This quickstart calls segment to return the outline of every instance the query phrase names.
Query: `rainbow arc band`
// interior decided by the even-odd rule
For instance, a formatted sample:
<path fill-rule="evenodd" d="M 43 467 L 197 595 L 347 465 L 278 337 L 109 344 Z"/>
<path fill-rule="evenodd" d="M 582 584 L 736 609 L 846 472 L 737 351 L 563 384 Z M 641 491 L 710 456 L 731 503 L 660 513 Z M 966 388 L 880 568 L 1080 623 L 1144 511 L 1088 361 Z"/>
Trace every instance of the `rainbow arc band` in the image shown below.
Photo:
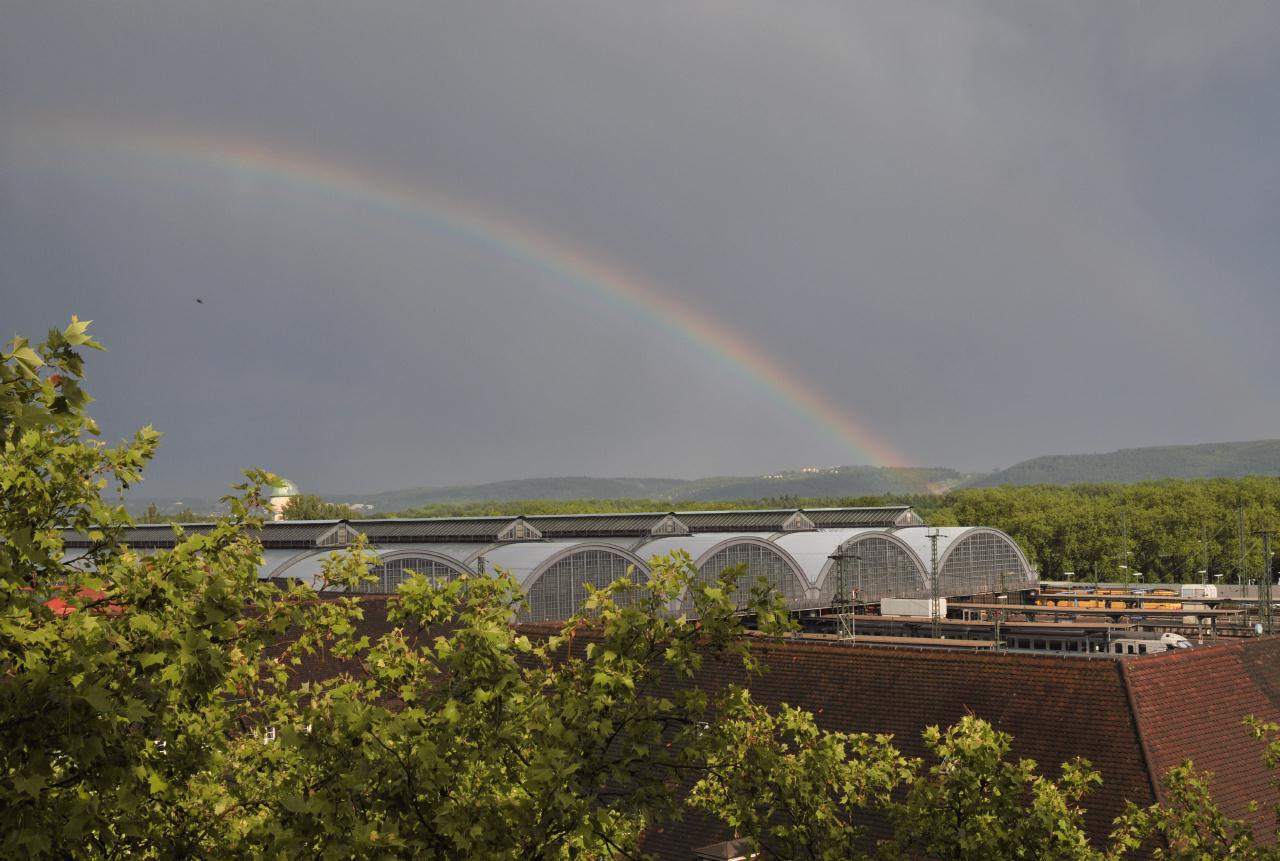
<path fill-rule="evenodd" d="M 38 119 L 12 125 L 10 134 L 40 146 L 47 155 L 49 145 L 71 148 L 89 157 L 77 163 L 106 168 L 112 158 L 139 158 L 176 165 L 188 175 L 201 174 L 221 179 L 251 177 L 271 182 L 300 195 L 322 194 L 357 206 L 423 222 L 435 230 L 463 238 L 552 275 L 582 292 L 622 306 L 628 313 L 653 322 L 795 410 L 814 425 L 848 446 L 852 458 L 883 466 L 903 466 L 904 457 L 880 438 L 862 421 L 775 358 L 717 320 L 643 278 L 582 249 L 517 220 L 482 209 L 467 200 L 346 161 L 328 158 L 289 145 L 198 130 L 159 126 L 126 128 L 62 119 Z"/>

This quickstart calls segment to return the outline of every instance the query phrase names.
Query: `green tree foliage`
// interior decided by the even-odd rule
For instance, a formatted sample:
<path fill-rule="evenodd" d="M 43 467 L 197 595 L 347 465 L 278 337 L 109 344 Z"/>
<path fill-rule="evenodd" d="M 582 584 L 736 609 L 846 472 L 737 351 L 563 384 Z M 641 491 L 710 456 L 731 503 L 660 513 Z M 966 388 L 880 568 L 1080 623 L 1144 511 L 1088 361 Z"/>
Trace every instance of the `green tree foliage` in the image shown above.
<path fill-rule="evenodd" d="M 1240 861 L 1263 861 L 1280 857 L 1274 846 L 1261 846 L 1255 839 L 1252 828 L 1245 822 L 1226 817 L 1210 795 L 1211 775 L 1197 772 L 1189 760 L 1174 767 L 1162 778 L 1163 802 L 1141 808 L 1131 803 L 1117 820 L 1113 835 L 1113 857 L 1123 857 L 1124 852 L 1135 852 L 1146 846 L 1156 861 L 1216 861 L 1220 859 L 1236 859 Z"/>
<path fill-rule="evenodd" d="M 316 495 L 306 494 L 300 494 L 289 499 L 282 512 L 284 519 L 289 520 L 315 520 L 354 519 L 359 516 L 353 509 L 346 505 L 328 502 Z"/>
<path fill-rule="evenodd" d="M 695 623 L 665 611 L 694 581 L 688 556 L 656 561 L 647 584 L 616 583 L 592 597 L 581 615 L 533 640 L 509 625 L 523 597 L 512 577 L 469 578 L 438 586 L 416 576 L 389 607 L 394 630 L 373 640 L 356 634 L 363 607 L 355 598 L 323 602 L 303 586 L 283 594 L 257 580 L 260 546 L 249 536 L 269 475 L 255 472 L 228 503 L 233 514 L 205 533 L 183 536 L 176 549 L 141 555 L 120 541 L 129 515 L 101 497 L 136 482 L 158 439 L 149 428 L 116 447 L 102 445 L 85 413 L 78 348 L 98 348 L 75 320 L 36 349 L 19 339 L 0 359 L 0 488 L 0 809 L 0 853 L 5 857 L 351 857 L 364 856 L 532 858 L 610 857 L 635 853 L 641 829 L 678 813 L 676 785 L 706 759 L 704 726 L 714 701 L 691 684 L 672 691 L 670 680 L 689 679 L 705 659 L 734 659 L 753 669 L 732 601 L 734 574 L 691 588 L 700 618 Z M 330 558 L 327 585 L 348 586 L 371 575 L 360 545 Z M 778 599 L 757 588 L 751 603 L 765 628 L 781 628 L 788 618 Z M 328 678 L 298 684 L 292 674 L 303 661 L 340 670 Z M 62 536 L 68 526 L 96 542 L 83 555 L 68 554 Z"/>
<path fill-rule="evenodd" d="M 697 783 L 689 799 L 694 807 L 722 820 L 733 833 L 746 836 L 766 858 L 840 861 L 867 857 L 864 842 L 866 812 L 888 808 L 893 791 L 910 781 L 918 764 L 905 758 L 894 748 L 888 736 L 822 731 L 815 725 L 813 714 L 784 705 L 774 714 L 752 701 L 747 691 L 736 691 L 726 698 L 723 711 L 706 730 L 712 741 L 704 776 Z"/>
<path fill-rule="evenodd" d="M 175 512 L 161 512 L 156 502 L 150 502 L 142 515 L 136 518 L 136 523 L 147 524 L 177 523 L 182 524 L 209 522 L 217 519 L 215 515 L 205 515 L 187 510 Z"/>
<path fill-rule="evenodd" d="M 933 726 L 923 731 L 928 759 L 906 759 L 887 736 L 818 731 L 810 713 L 784 706 L 774 715 L 739 693 L 714 730 L 719 742 L 691 798 L 694 804 L 752 842 L 764 859 L 924 858 L 987 861 L 1022 858 L 1086 861 L 1103 857 L 1090 844 L 1083 827 L 1082 798 L 1101 778 L 1083 759 L 1065 764 L 1057 781 L 1039 774 L 1034 760 L 1009 760 L 1011 738 L 971 715 L 945 731 Z M 864 836 L 868 814 L 877 814 L 893 823 L 893 836 L 874 847 Z"/>
<path fill-rule="evenodd" d="M 283 801 L 247 838 L 255 852 L 292 857 L 385 851 L 416 858 L 499 858 L 630 857 L 637 853 L 644 828 L 667 821 L 679 812 L 679 782 L 705 762 L 710 739 L 701 731 L 711 717 L 712 699 L 692 685 L 671 689 L 670 679 L 690 679 L 705 659 L 734 660 L 755 668 L 734 615 L 732 571 L 717 583 L 693 588 L 699 619 L 695 625 L 664 610 L 691 586 L 696 571 L 687 555 L 656 559 L 648 584 L 618 581 L 589 597 L 582 615 L 532 638 L 513 629 L 509 620 L 524 598 L 512 577 L 461 578 L 438 588 L 421 576 L 409 580 L 389 607 L 396 630 L 371 641 L 343 642 L 338 657 L 356 657 L 358 668 L 264 702 L 264 719 L 281 730 L 270 750 L 273 794 Z M 331 647 L 326 637 L 353 624 L 361 604 L 326 605 L 307 618 L 291 660 Z M 759 589 L 752 603 L 772 627 L 783 625 L 787 612 Z M 367 575 L 336 557 L 327 576 L 347 584 Z"/>
<path fill-rule="evenodd" d="M 1219 573 L 1227 582 L 1260 578 L 1262 567 L 1261 543 L 1252 531 L 1280 523 L 1280 479 L 1259 477 L 1240 479 L 1173 480 L 1131 485 L 1032 486 L 961 490 L 921 504 L 921 514 L 931 521 L 993 526 L 1007 532 L 1023 546 L 1045 579 L 1058 579 L 1071 570 L 1079 580 L 1126 580 L 1128 571 L 1142 571 L 1147 582 L 1198 582 Z M 1242 569 L 1239 550 L 1238 506 L 1244 506 L 1246 556 Z"/>
<path fill-rule="evenodd" d="M 122 506 L 102 499 L 109 488 L 118 492 L 137 481 L 159 438 L 149 427 L 113 448 L 97 440 L 98 428 L 83 412 L 89 399 L 80 386 L 83 367 L 77 348 L 100 349 L 86 333 L 87 322 L 74 320 L 36 348 L 19 338 L 0 358 L 0 664 L 0 856 L 8 858 L 196 854 L 216 843 L 223 790 L 216 778 L 224 762 L 224 740 L 236 729 L 230 697 L 253 678 L 256 657 L 273 631 L 270 613 L 246 619 L 245 603 L 261 596 L 256 574 L 260 548 L 245 535 L 246 503 L 236 500 L 233 516 L 206 534 L 185 537 L 176 549 L 142 556 L 121 543 L 120 534 L 129 519 Z M 76 556 L 63 547 L 64 526 L 91 536 L 95 544 Z"/>
<path fill-rule="evenodd" d="M 1009 760 L 1012 737 L 971 716 L 967 716 L 944 732 L 933 726 L 924 731 L 924 742 L 935 761 L 913 779 L 904 801 L 890 806 L 896 835 L 891 843 L 894 857 L 927 857 L 955 861 L 1001 861 L 1005 859 L 1032 859 L 1080 861 L 1099 857 L 1084 834 L 1081 798 L 1102 779 L 1087 761 L 1078 759 L 1063 765 L 1061 776 L 1056 782 L 1039 774 L 1034 760 Z"/>

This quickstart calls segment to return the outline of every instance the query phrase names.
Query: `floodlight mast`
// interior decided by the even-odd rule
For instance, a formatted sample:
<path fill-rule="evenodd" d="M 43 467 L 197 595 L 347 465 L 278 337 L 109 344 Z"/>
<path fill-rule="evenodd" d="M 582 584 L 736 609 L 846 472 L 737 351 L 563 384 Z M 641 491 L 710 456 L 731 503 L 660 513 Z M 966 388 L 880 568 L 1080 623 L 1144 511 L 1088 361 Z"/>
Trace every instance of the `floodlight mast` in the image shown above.
<path fill-rule="evenodd" d="M 835 582 L 831 608 L 837 619 L 837 639 L 851 644 L 855 643 L 856 631 L 856 622 L 854 618 L 855 605 L 859 597 L 861 555 L 849 553 L 842 547 L 829 558 L 835 562 Z M 858 564 L 858 583 L 850 584 L 846 563 L 850 559 L 856 560 Z"/>
<path fill-rule="evenodd" d="M 930 590 L 931 610 L 931 637 L 937 639 L 941 634 L 940 587 L 938 573 L 938 559 L 937 546 L 940 535 L 939 531 L 936 527 L 929 530 L 927 534 L 931 542 Z"/>
<path fill-rule="evenodd" d="M 1272 580 L 1270 544 L 1270 537 L 1275 534 L 1275 530 L 1258 530 L 1253 533 L 1262 537 L 1263 541 L 1263 566 L 1260 601 L 1260 619 L 1265 634 L 1269 635 L 1273 633 Z"/>
<path fill-rule="evenodd" d="M 997 609 L 994 615 L 994 637 L 997 651 L 1003 651 L 1002 626 L 1005 610 Z M 995 596 L 997 604 L 1003 603 L 1007 603 L 1008 599 L 1005 582 L 1007 572 L 1001 570 L 1000 575 L 1000 592 Z"/>

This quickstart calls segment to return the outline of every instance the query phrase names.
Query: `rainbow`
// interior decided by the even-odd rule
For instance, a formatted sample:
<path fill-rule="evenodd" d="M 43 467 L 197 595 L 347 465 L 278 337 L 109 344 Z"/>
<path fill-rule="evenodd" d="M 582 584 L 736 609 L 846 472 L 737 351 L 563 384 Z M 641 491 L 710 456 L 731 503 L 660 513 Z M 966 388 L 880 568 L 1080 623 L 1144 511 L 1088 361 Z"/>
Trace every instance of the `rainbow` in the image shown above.
<path fill-rule="evenodd" d="M 519 221 L 481 209 L 468 200 L 347 162 L 260 140 L 170 127 L 119 127 L 66 120 L 39 119 L 10 125 L 6 135 L 30 141 L 47 154 L 49 145 L 85 151 L 85 163 L 94 164 L 114 154 L 169 162 L 187 171 L 214 171 L 266 179 L 298 193 L 325 194 L 351 203 L 426 222 L 435 229 L 460 236 L 550 274 L 585 293 L 609 300 L 677 335 L 700 352 L 778 398 L 849 447 L 855 460 L 865 458 L 877 466 L 903 466 L 904 456 L 876 436 L 865 424 L 772 356 L 716 320 L 637 275 Z"/>

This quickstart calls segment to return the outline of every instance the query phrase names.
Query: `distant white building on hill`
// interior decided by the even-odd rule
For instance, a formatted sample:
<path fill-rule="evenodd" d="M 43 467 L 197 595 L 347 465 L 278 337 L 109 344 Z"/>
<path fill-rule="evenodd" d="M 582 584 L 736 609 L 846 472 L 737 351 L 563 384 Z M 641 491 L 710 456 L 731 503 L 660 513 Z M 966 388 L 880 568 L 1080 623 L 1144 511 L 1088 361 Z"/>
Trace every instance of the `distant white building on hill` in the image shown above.
<path fill-rule="evenodd" d="M 273 513 L 272 520 L 277 521 L 284 521 L 284 510 L 291 499 L 299 495 L 299 491 L 296 485 L 286 479 L 282 479 L 280 484 L 270 488 L 268 506 Z"/>

